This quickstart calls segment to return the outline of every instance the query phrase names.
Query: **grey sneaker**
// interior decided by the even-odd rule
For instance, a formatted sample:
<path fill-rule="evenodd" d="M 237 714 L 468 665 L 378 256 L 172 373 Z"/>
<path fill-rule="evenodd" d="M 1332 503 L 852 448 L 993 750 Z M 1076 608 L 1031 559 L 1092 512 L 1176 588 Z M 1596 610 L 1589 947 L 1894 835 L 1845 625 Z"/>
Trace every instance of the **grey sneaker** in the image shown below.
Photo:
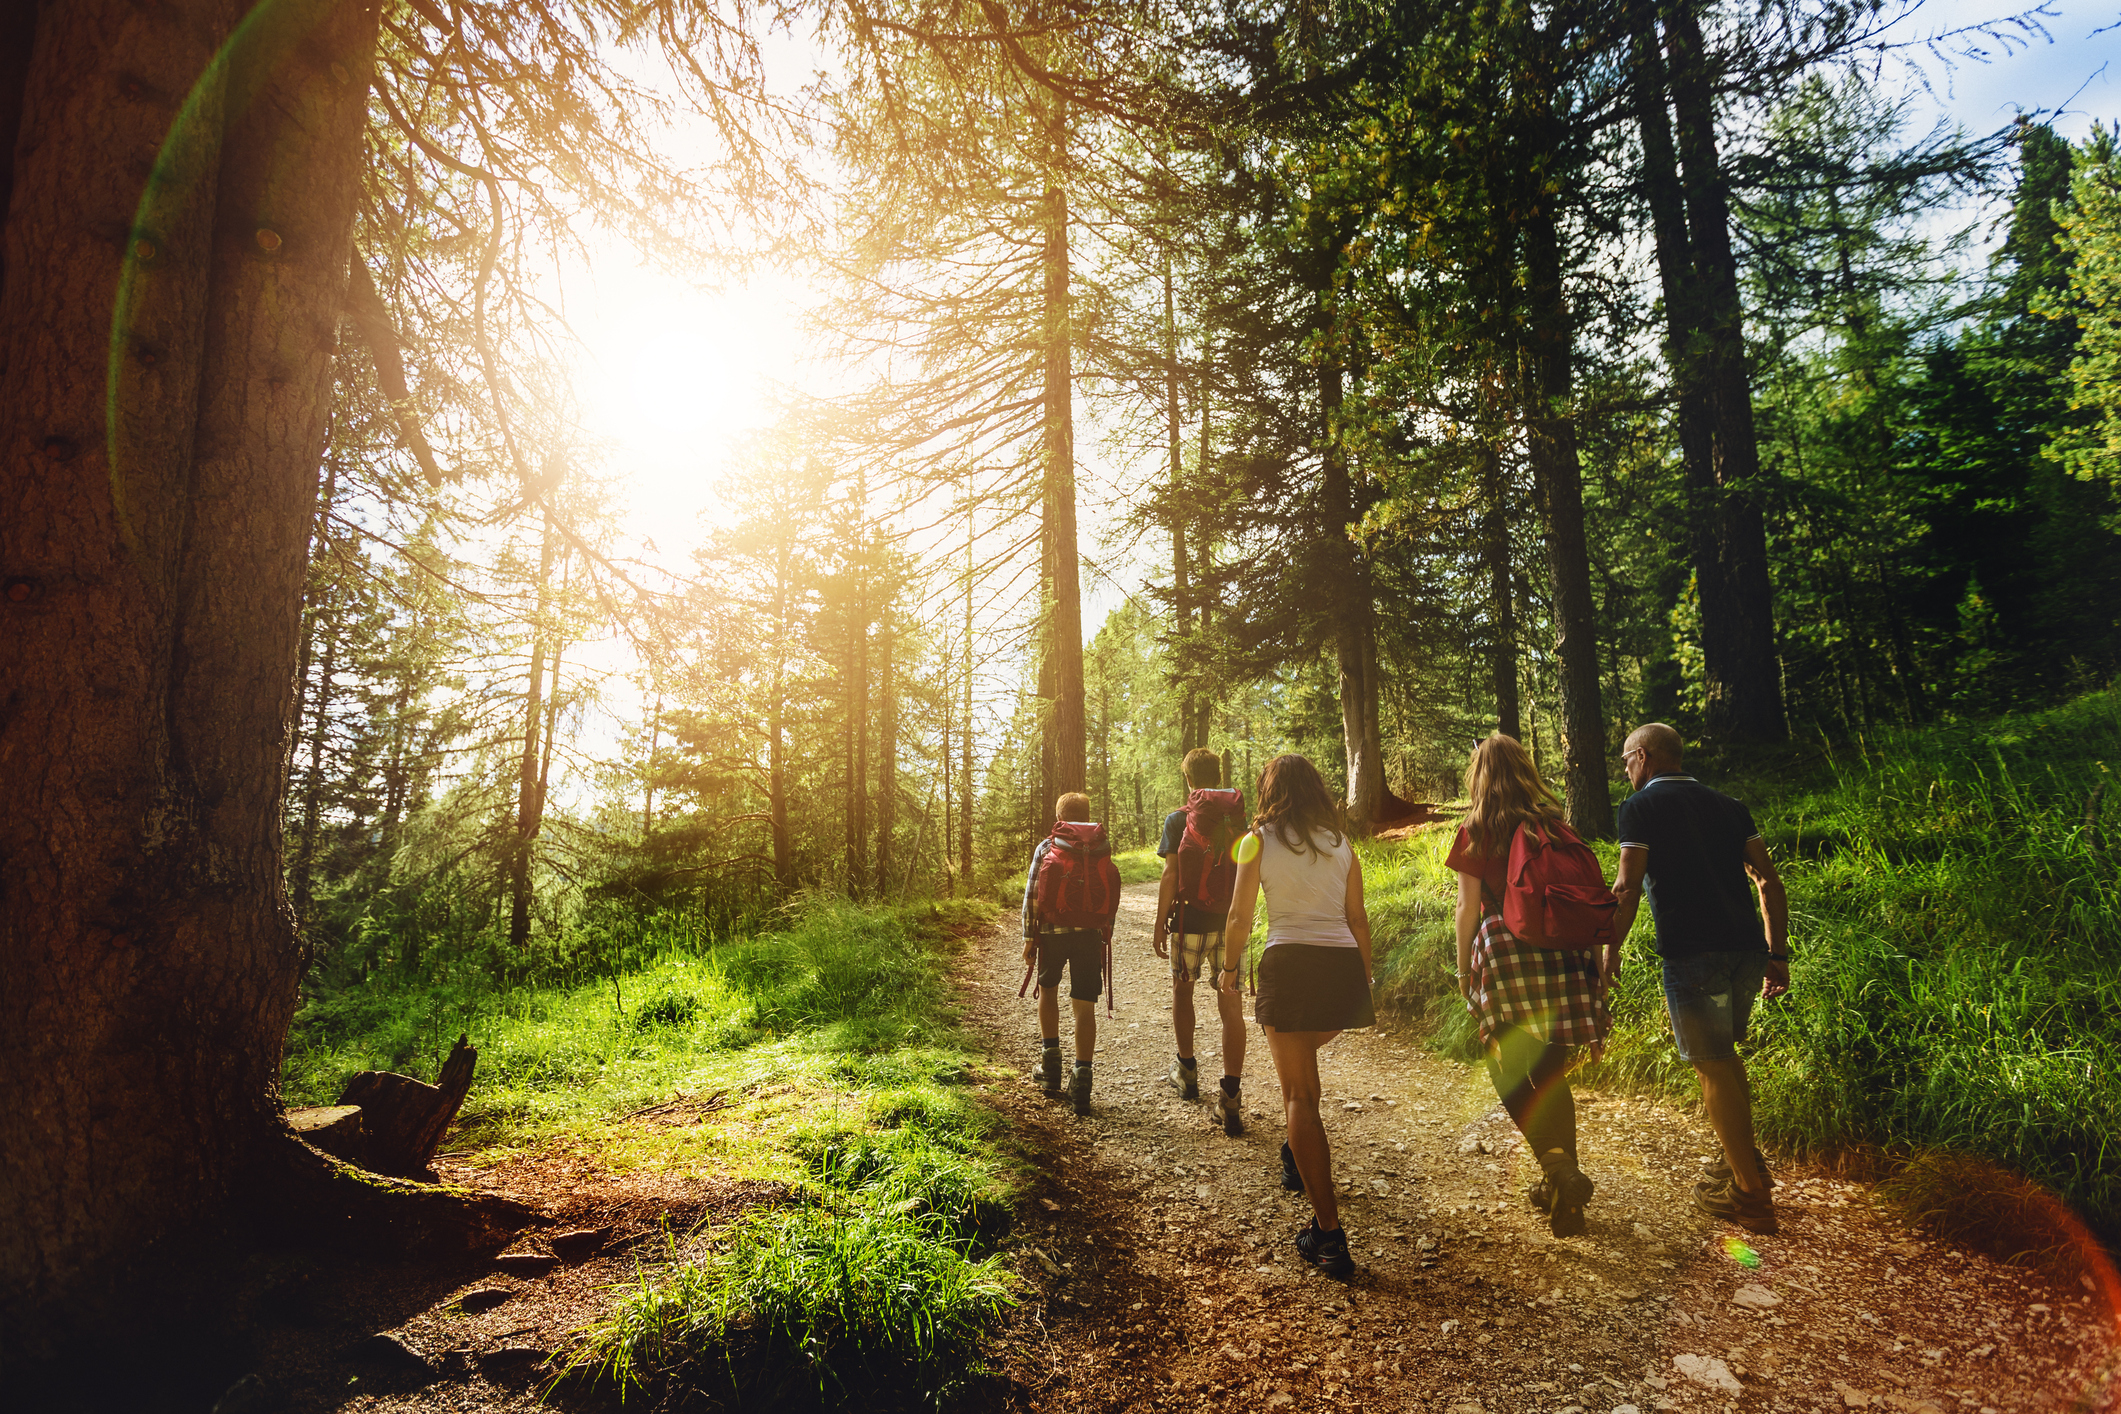
<path fill-rule="evenodd" d="M 1044 1048 L 1040 1068 L 1040 1078 L 1044 1094 L 1049 1098 L 1058 1099 L 1062 1097 L 1062 1060 L 1057 1048 Z"/>
<path fill-rule="evenodd" d="M 1188 1063 L 1175 1057 L 1173 1065 L 1167 1076 L 1167 1081 L 1185 1101 L 1197 1102 L 1200 1097 L 1198 1062 Z"/>
<path fill-rule="evenodd" d="M 1230 1137 L 1241 1137 L 1245 1131 L 1242 1117 L 1242 1103 L 1241 1096 L 1218 1092 L 1217 1100 L 1224 1132 Z"/>
<path fill-rule="evenodd" d="M 1090 1066 L 1079 1063 L 1073 1069 L 1069 1091 L 1075 1114 L 1087 1117 L 1091 1112 L 1090 1099 L 1092 1084 L 1092 1070 Z"/>

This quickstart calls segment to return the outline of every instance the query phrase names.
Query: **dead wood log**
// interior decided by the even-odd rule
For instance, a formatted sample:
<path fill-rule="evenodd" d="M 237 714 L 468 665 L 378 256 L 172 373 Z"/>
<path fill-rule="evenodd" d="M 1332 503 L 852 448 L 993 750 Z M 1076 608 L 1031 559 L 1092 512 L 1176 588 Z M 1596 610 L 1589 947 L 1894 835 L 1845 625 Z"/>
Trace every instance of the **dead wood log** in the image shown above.
<path fill-rule="evenodd" d="M 304 1141 L 331 1155 L 356 1166 L 366 1166 L 368 1161 L 368 1140 L 362 1112 L 358 1106 L 340 1105 L 325 1107 L 312 1107 L 289 1110 L 286 1116 L 288 1127 Z"/>
<path fill-rule="evenodd" d="M 428 1174 L 430 1161 L 469 1091 L 477 1053 L 461 1035 L 433 1086 L 393 1072 L 362 1071 L 350 1078 L 336 1103 L 359 1106 L 367 1138 L 368 1166 L 372 1171 L 404 1177 L 422 1177 Z"/>

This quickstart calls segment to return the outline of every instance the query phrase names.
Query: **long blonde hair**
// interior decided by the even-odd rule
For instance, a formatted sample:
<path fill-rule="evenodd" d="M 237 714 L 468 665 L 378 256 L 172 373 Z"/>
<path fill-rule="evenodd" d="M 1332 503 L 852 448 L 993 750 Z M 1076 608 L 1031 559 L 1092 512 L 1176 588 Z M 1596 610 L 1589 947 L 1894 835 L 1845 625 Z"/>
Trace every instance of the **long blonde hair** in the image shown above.
<path fill-rule="evenodd" d="M 1563 804 L 1541 777 L 1527 751 L 1515 738 L 1496 732 L 1475 746 L 1464 777 L 1464 790 L 1471 805 L 1463 823 L 1473 844 L 1483 855 L 1498 855 L 1507 850 L 1518 826 L 1532 820 L 1561 821 L 1564 817 Z"/>

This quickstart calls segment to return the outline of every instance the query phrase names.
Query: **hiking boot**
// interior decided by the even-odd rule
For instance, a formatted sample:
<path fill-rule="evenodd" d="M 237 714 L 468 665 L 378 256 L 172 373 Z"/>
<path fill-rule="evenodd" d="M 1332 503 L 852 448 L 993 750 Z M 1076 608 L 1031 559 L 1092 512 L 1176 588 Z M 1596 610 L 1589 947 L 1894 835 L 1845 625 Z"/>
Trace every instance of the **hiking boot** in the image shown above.
<path fill-rule="evenodd" d="M 1241 1113 L 1242 1103 L 1240 1096 L 1225 1092 L 1219 1094 L 1217 1098 L 1223 1130 L 1228 1137 L 1241 1137 L 1245 1131 Z"/>
<path fill-rule="evenodd" d="M 1185 1101 L 1197 1102 L 1200 1096 L 1199 1085 L 1199 1073 L 1197 1061 L 1191 1062 L 1175 1058 L 1173 1065 L 1167 1076 L 1167 1081 Z"/>
<path fill-rule="evenodd" d="M 1344 1227 L 1329 1231 L 1319 1229 L 1314 1218 L 1308 1226 L 1297 1233 L 1295 1243 L 1300 1257 L 1332 1279 L 1346 1281 L 1354 1275 L 1355 1265 L 1350 1254 Z"/>
<path fill-rule="evenodd" d="M 1284 1190 L 1293 1193 L 1304 1193 L 1304 1182 L 1295 1162 L 1290 1146 L 1286 1142 L 1281 1146 L 1280 1155 L 1282 1169 L 1281 1184 Z"/>
<path fill-rule="evenodd" d="M 1734 1173 L 1726 1153 L 1720 1150 L 1716 1158 L 1702 1166 L 1703 1180 L 1712 1187 L 1734 1182 Z M 1755 1161 L 1766 1182 L 1767 1187 L 1771 1192 L 1777 1184 L 1763 1155 L 1756 1145 L 1754 1152 Z"/>
<path fill-rule="evenodd" d="M 1581 1236 L 1586 1230 L 1585 1207 L 1594 1189 L 1592 1181 L 1577 1168 L 1575 1161 L 1564 1154 L 1550 1154 L 1541 1157 L 1543 1176 L 1528 1195 L 1536 1208 L 1547 1215 L 1551 1234 L 1557 1237 Z"/>
<path fill-rule="evenodd" d="M 1040 1075 L 1043 1091 L 1047 1098 L 1058 1099 L 1063 1095 L 1061 1057 L 1057 1048 L 1048 1047 L 1043 1050 L 1040 1069 Z"/>
<path fill-rule="evenodd" d="M 1733 1181 L 1714 1184 L 1705 1181 L 1695 1187 L 1693 1202 L 1698 1210 L 1718 1220 L 1737 1224 L 1756 1234 L 1773 1235 L 1778 1234 L 1779 1226 L 1771 1196 L 1765 1193 L 1757 1196 L 1748 1194 Z"/>
<path fill-rule="evenodd" d="M 1090 1099 L 1092 1084 L 1092 1068 L 1088 1065 L 1078 1063 L 1073 1070 L 1069 1092 L 1076 1115 L 1086 1116 L 1091 1113 Z"/>

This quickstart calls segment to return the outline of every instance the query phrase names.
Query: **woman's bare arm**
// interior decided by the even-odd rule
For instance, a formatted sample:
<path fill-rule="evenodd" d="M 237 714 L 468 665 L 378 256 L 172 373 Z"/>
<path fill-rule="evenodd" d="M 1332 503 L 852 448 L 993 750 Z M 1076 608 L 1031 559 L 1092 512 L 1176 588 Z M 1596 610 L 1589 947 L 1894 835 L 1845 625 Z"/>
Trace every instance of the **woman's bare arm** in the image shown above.
<path fill-rule="evenodd" d="M 1231 903 L 1224 930 L 1224 969 L 1218 976 L 1218 988 L 1234 996 L 1241 995 L 1240 981 L 1259 890 L 1259 851 L 1256 838 L 1248 836 L 1240 839 L 1238 865 Z M 1244 847 L 1246 839 L 1250 839 L 1252 847 Z"/>
<path fill-rule="evenodd" d="M 1479 875 L 1459 872 L 1459 888 L 1455 917 L 1457 968 L 1461 992 L 1466 987 L 1471 968 L 1471 948 L 1482 913 L 1482 882 Z"/>
<path fill-rule="evenodd" d="M 1347 923 L 1359 946 L 1366 978 L 1374 981 L 1371 930 L 1365 907 L 1362 867 L 1359 857 L 1351 856 L 1344 906 Z"/>

